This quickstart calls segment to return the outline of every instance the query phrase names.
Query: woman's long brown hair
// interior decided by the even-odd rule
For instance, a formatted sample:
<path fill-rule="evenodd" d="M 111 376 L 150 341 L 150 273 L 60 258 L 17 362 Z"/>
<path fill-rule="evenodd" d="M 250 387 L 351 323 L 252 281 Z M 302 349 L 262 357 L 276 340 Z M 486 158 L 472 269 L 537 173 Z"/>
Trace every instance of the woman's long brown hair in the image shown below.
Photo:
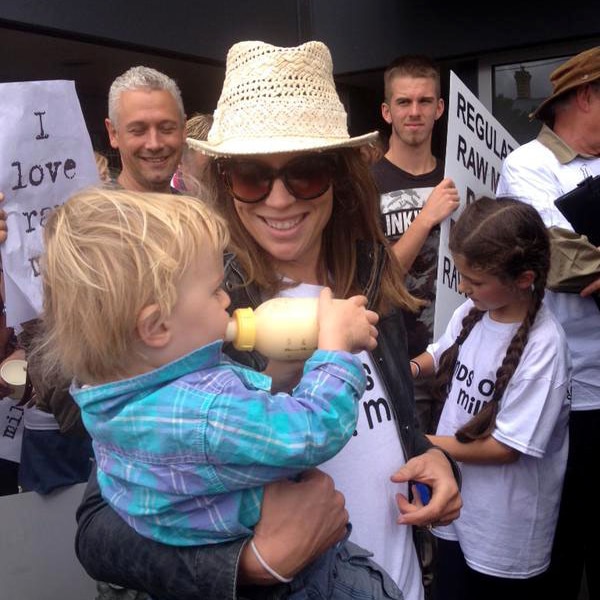
<path fill-rule="evenodd" d="M 333 183 L 333 206 L 332 215 L 324 231 L 319 274 L 320 283 L 331 287 L 335 297 L 342 298 L 364 292 L 359 287 L 357 279 L 357 241 L 362 240 L 370 243 L 374 252 L 384 252 L 387 256 L 379 285 L 375 310 L 386 311 L 393 306 L 412 311 L 420 305 L 420 301 L 409 294 L 404 285 L 405 272 L 391 250 L 380 226 L 379 194 L 369 169 L 356 148 L 333 150 L 339 166 Z M 234 203 L 219 174 L 217 166 L 214 162 L 205 173 L 209 196 L 216 199 L 217 207 L 228 221 L 231 234 L 230 248 L 234 252 L 250 283 L 256 283 L 268 298 L 284 288 L 280 275 L 275 270 L 272 259 L 249 233 L 239 219 Z"/>

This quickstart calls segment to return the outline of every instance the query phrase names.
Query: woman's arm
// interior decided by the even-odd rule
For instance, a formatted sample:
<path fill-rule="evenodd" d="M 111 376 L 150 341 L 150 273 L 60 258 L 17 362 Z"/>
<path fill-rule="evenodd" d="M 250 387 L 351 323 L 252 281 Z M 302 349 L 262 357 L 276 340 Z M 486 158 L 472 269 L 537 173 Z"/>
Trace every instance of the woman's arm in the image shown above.
<path fill-rule="evenodd" d="M 94 468 L 77 514 L 76 554 L 81 564 L 92 578 L 147 592 L 156 600 L 233 600 L 244 597 L 243 586 L 256 585 L 271 585 L 277 583 L 258 563 L 243 539 L 206 546 L 178 547 L 162 544 L 140 535 L 120 518 L 101 497 Z M 342 494 L 336 491 L 332 479 L 314 468 L 305 473 L 299 482 L 286 481 L 273 483 L 265 488 L 261 518 L 255 529 L 255 542 L 266 562 L 281 575 L 291 577 L 345 535 L 348 516 Z"/>

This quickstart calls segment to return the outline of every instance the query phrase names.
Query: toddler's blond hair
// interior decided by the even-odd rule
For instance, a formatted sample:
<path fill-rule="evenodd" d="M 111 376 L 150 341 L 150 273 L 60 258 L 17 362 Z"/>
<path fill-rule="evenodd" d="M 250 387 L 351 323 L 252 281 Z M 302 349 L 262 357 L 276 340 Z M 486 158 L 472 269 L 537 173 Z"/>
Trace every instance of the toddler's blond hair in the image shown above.
<path fill-rule="evenodd" d="M 141 310 L 148 305 L 158 304 L 157 318 L 168 317 L 177 301 L 177 286 L 186 269 L 195 261 L 221 255 L 229 241 L 227 225 L 207 204 L 198 199 L 183 195 L 148 193 L 111 189 L 91 188 L 77 193 L 51 214 L 44 232 L 45 249 L 42 259 L 44 302 L 44 337 L 40 350 L 48 372 L 55 371 L 86 383 L 117 379 L 125 374 L 124 366 L 135 350 L 137 320 Z"/>

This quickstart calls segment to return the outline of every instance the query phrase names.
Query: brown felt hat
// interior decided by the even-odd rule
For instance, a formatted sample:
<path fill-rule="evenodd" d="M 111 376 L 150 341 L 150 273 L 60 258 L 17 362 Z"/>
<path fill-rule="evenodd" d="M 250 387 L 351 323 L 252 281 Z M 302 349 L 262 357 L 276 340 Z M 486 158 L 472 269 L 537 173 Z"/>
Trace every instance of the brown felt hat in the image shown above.
<path fill-rule="evenodd" d="M 549 115 L 547 110 L 552 102 L 565 93 L 577 87 L 600 79 L 600 45 L 580 53 L 572 57 L 553 71 L 550 76 L 550 81 L 552 85 L 553 89 L 552 95 L 543 101 L 529 116 L 530 119 L 538 118 L 543 121 L 547 120 Z"/>

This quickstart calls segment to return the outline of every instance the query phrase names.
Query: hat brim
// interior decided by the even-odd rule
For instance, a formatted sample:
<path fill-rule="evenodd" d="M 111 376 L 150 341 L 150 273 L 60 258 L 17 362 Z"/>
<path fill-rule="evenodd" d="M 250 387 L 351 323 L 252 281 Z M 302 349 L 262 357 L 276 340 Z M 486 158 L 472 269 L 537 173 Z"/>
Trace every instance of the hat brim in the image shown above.
<path fill-rule="evenodd" d="M 200 151 L 207 155 L 216 157 L 229 156 L 239 156 L 273 154 L 295 152 L 321 151 L 331 149 L 360 146 L 377 141 L 379 134 L 377 130 L 360 136 L 349 138 L 300 138 L 291 136 L 277 137 L 234 138 L 215 143 L 188 138 L 186 142 L 191 149 Z"/>
<path fill-rule="evenodd" d="M 567 93 L 576 88 L 586 84 L 592 83 L 600 78 L 600 74 L 591 77 L 584 81 L 576 81 L 562 88 L 558 93 L 554 93 L 546 99 L 532 112 L 528 115 L 530 120 L 537 119 L 544 121 L 548 120 L 547 110 L 553 102 Z"/>
<path fill-rule="evenodd" d="M 532 112 L 528 115 L 530 120 L 537 119 L 544 121 L 547 119 L 546 111 L 553 102 L 572 88 L 570 88 L 561 91 L 561 93 L 552 95 L 546 99 Z"/>

